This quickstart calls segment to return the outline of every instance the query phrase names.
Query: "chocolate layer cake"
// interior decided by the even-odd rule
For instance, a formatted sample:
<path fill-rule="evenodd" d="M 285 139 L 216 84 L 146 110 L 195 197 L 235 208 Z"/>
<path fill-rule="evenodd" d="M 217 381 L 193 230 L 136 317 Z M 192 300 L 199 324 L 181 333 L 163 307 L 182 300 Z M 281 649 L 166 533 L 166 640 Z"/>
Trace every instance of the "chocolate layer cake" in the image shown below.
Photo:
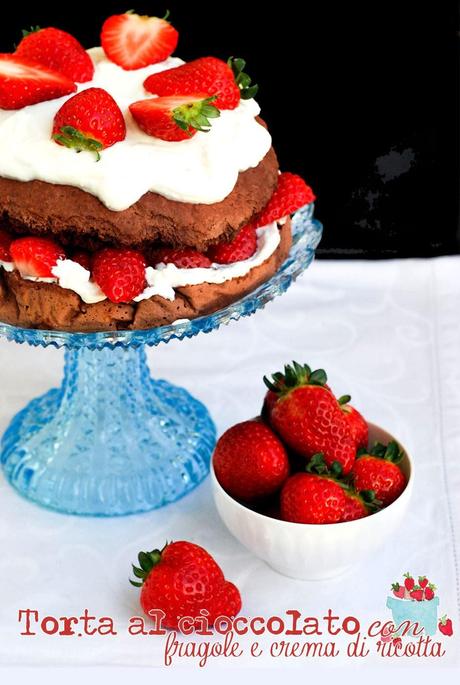
<path fill-rule="evenodd" d="M 41 29 L 23 39 L 15 54 L 0 55 L 0 320 L 17 326 L 74 331 L 95 331 L 154 327 L 211 313 L 237 300 L 271 277 L 287 257 L 291 242 L 289 214 L 314 199 L 310 189 L 298 176 L 279 173 L 277 158 L 254 96 L 257 89 L 243 71 L 245 62 L 202 58 L 186 64 L 170 55 L 176 44 L 170 38 L 177 34 L 167 21 L 128 14 L 107 20 L 115 26 L 134 23 L 139 46 L 125 45 L 125 31 L 111 30 L 110 42 L 103 27 L 100 48 L 85 51 L 75 40 L 57 29 Z"/>

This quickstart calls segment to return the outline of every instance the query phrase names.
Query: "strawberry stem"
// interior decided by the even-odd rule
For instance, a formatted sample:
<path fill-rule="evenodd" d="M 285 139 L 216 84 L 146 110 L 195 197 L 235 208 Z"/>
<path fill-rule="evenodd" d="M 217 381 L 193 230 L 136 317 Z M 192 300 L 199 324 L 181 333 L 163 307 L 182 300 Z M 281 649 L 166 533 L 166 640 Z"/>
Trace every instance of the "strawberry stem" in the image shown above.
<path fill-rule="evenodd" d="M 252 80 L 250 76 L 243 71 L 246 65 L 245 59 L 240 58 L 230 57 L 227 62 L 227 63 L 232 69 L 235 79 L 236 84 L 239 86 L 241 98 L 245 100 L 255 97 L 258 91 L 258 85 L 256 84 L 251 85 Z"/>
<path fill-rule="evenodd" d="M 349 395 L 342 395 L 338 400 L 339 405 L 344 405 L 348 404 L 351 400 L 351 396 Z"/>
<path fill-rule="evenodd" d="M 141 551 L 138 556 L 139 567 L 132 564 L 132 567 L 135 577 L 140 579 L 140 582 L 129 579 L 129 582 L 136 587 L 141 587 L 147 578 L 151 570 L 160 562 L 162 551 L 156 549 L 150 552 L 145 552 Z"/>
<path fill-rule="evenodd" d="M 297 387 L 308 385 L 324 386 L 327 382 L 327 374 L 323 369 L 319 369 L 312 372 L 310 368 L 307 364 L 301 365 L 293 360 L 292 365 L 285 365 L 284 370 L 284 375 L 278 372 L 272 375 L 272 380 L 264 375 L 263 381 L 268 388 L 279 395 L 282 395 Z"/>
<path fill-rule="evenodd" d="M 78 153 L 82 151 L 88 151 L 94 153 L 96 156 L 96 161 L 100 161 L 100 153 L 99 151 L 103 149 L 103 144 L 96 140 L 87 136 L 72 126 L 64 126 L 60 128 L 60 133 L 53 134 L 53 139 L 64 146 L 74 150 Z"/>
<path fill-rule="evenodd" d="M 174 122 L 184 131 L 189 132 L 190 128 L 203 132 L 209 132 L 211 125 L 210 118 L 216 118 L 220 117 L 220 112 L 218 108 L 212 104 L 215 101 L 217 96 L 213 96 L 199 101 L 185 104 L 175 108 L 172 112 Z"/>

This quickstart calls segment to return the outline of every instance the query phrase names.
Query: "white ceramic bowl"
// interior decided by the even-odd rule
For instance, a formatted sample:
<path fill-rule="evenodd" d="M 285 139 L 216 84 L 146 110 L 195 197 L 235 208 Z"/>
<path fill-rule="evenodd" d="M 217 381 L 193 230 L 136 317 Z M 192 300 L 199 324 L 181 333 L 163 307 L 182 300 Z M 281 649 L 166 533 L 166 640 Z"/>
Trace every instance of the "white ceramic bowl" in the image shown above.
<path fill-rule="evenodd" d="M 398 499 L 389 506 L 374 514 L 358 520 L 342 523 L 318 525 L 293 523 L 279 520 L 258 513 L 244 506 L 227 494 L 218 482 L 212 466 L 211 475 L 214 499 L 219 514 L 230 532 L 247 548 L 281 574 L 294 578 L 313 580 L 326 579 L 343 573 L 372 555 L 403 521 L 413 488 L 413 462 L 400 441 L 383 429 L 373 424 L 369 424 L 369 436 L 371 446 L 376 440 L 385 443 L 395 439 L 406 454 L 400 465 L 408 480 L 406 488 Z"/>

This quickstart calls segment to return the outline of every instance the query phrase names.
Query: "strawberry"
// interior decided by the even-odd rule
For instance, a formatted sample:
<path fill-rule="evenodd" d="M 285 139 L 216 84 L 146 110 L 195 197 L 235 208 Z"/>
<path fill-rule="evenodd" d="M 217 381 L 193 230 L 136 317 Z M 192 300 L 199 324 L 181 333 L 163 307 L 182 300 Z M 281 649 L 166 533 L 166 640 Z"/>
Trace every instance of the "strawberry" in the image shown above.
<path fill-rule="evenodd" d="M 412 576 L 408 572 L 404 574 L 404 579 L 405 577 L 404 584 L 405 588 L 410 592 L 414 587 L 415 586 L 415 582 Z"/>
<path fill-rule="evenodd" d="M 12 236 L 7 232 L 0 228 L 0 261 L 8 262 L 12 261 L 10 250 L 10 246 L 12 241 Z"/>
<path fill-rule="evenodd" d="M 111 16 L 104 22 L 101 33 L 101 45 L 108 58 L 116 64 L 126 70 L 136 70 L 166 60 L 175 50 L 178 40 L 178 31 L 166 20 L 169 13 L 164 18 L 141 16 L 131 11 L 123 14 Z"/>
<path fill-rule="evenodd" d="M 191 248 L 173 249 L 175 248 L 161 248 L 153 252 L 152 259 L 152 263 L 157 264 L 162 263 L 167 264 L 171 263 L 180 268 L 207 268 L 211 267 L 211 261 L 203 254 Z"/>
<path fill-rule="evenodd" d="M 257 85 L 251 86 L 251 78 L 243 72 L 245 65 L 244 60 L 237 58 L 230 58 L 227 63 L 215 57 L 203 57 L 180 66 L 151 75 L 144 82 L 144 86 L 147 91 L 158 96 L 183 96 L 201 92 L 209 96 L 216 96 L 215 105 L 219 110 L 233 109 L 237 107 L 241 98 L 246 99 L 254 97 L 257 91 Z"/>
<path fill-rule="evenodd" d="M 281 492 L 281 515 L 284 520 L 299 523 L 317 524 L 336 523 L 342 520 L 346 505 L 346 497 L 343 489 L 332 477 L 308 473 L 297 473 L 287 480 Z"/>
<path fill-rule="evenodd" d="M 113 98 L 108 92 L 100 88 L 89 88 L 72 97 L 63 104 L 56 114 L 53 123 L 52 137 L 59 144 L 74 149 L 77 153 L 85 150 L 95 153 L 97 160 L 101 159 L 99 152 L 126 138 L 126 127 L 122 112 Z"/>
<path fill-rule="evenodd" d="M 251 501 L 261 497 L 270 495 L 279 490 L 289 475 L 289 463 L 286 451 L 279 439 L 266 425 L 256 420 L 251 420 L 240 423 L 227 430 L 219 439 L 213 457 L 213 463 L 216 476 L 223 488 L 233 497 L 247 501 Z"/>
<path fill-rule="evenodd" d="M 300 455 L 309 458 L 318 453 L 323 453 L 326 464 L 331 467 L 337 461 L 345 476 L 350 472 L 356 456 L 356 447 L 345 417 L 337 401 L 328 388 L 324 387 L 328 379 L 324 370 L 313 371 L 306 365 L 302 366 L 295 361 L 292 366 L 286 365 L 284 372 L 284 385 L 279 386 L 279 374 L 274 374 L 273 381 L 263 378 L 267 387 L 279 396 L 271 412 L 271 424 L 283 441 Z M 357 487 L 356 490 L 371 490 L 373 487 Z"/>
<path fill-rule="evenodd" d="M 434 598 L 435 594 L 436 586 L 430 582 L 429 586 L 424 588 L 424 596 L 425 600 L 431 601 Z"/>
<path fill-rule="evenodd" d="M 411 599 L 418 601 L 422 601 L 424 596 L 424 592 L 423 589 L 416 585 L 415 584 L 413 588 L 410 592 L 410 595 Z"/>
<path fill-rule="evenodd" d="M 403 599 L 404 597 L 405 591 L 405 587 L 400 585 L 399 583 L 393 583 L 391 587 L 392 587 L 393 594 L 398 598 Z"/>
<path fill-rule="evenodd" d="M 141 100 L 130 104 L 129 109 L 138 126 L 148 135 L 168 141 L 180 141 L 189 139 L 198 132 L 209 132 L 211 124 L 209 119 L 221 116 L 219 110 L 212 104 L 215 98 L 206 96 L 200 93 L 191 95 L 153 98 Z"/>
<path fill-rule="evenodd" d="M 370 452 L 359 455 L 353 466 L 352 474 L 355 490 L 374 490 L 377 497 L 386 507 L 400 496 L 406 485 L 406 478 L 398 465 L 404 456 L 397 443 L 393 441 L 386 446 L 377 442 Z"/>
<path fill-rule="evenodd" d="M 250 258 L 257 251 L 257 235 L 255 230 L 251 225 L 247 225 L 239 230 L 235 237 L 231 241 L 219 243 L 209 248 L 207 254 L 208 257 L 212 262 L 220 264 L 228 264 L 245 260 Z"/>
<path fill-rule="evenodd" d="M 141 253 L 127 249 L 105 248 L 93 256 L 93 279 L 112 303 L 127 303 L 142 292 L 145 286 L 145 259 Z"/>
<path fill-rule="evenodd" d="M 349 403 L 351 397 L 348 395 L 344 395 L 337 400 L 341 406 L 346 418 L 352 435 L 355 441 L 357 448 L 367 449 L 369 438 L 369 432 L 367 423 L 362 415 L 353 407 Z"/>
<path fill-rule="evenodd" d="M 264 420 L 268 423 L 270 423 L 272 410 L 278 398 L 278 394 L 268 389 L 265 395 L 261 414 Z"/>
<path fill-rule="evenodd" d="M 49 68 L 31 61 L 12 54 L 0 54 L 0 109 L 14 110 L 38 103 L 62 97 L 75 91 L 77 87 L 74 82 L 62 74 Z"/>
<path fill-rule="evenodd" d="M 265 208 L 253 219 L 252 223 L 255 228 L 266 226 L 293 213 L 302 207 L 314 201 L 315 197 L 311 189 L 300 176 L 287 172 L 282 172 L 278 178 L 278 185 Z"/>
<path fill-rule="evenodd" d="M 203 609 L 207 611 L 209 623 L 211 627 L 218 616 L 234 617 L 241 610 L 241 596 L 235 585 L 226 580 L 221 569 L 210 554 L 200 546 L 186 541 L 168 543 L 161 551 L 157 549 L 150 552 L 140 552 L 138 556 L 139 567 L 133 566 L 133 573 L 139 581 L 130 581 L 133 586 L 141 587 L 140 603 L 146 615 L 153 609 L 160 609 L 166 614 L 163 623 L 166 628 L 177 629 L 179 619 L 185 616 L 198 617 Z"/>
<path fill-rule="evenodd" d="M 452 636 L 453 635 L 453 631 L 452 620 L 445 615 L 444 614 L 439 621 L 438 626 L 440 632 L 444 635 L 448 636 Z"/>
<path fill-rule="evenodd" d="M 359 492 L 360 493 L 346 491 L 346 506 L 341 521 L 349 521 L 359 519 L 365 517 L 378 510 L 380 504 L 375 497 L 375 493 L 371 490 Z"/>
<path fill-rule="evenodd" d="M 52 271 L 58 260 L 65 259 L 65 254 L 61 247 L 51 240 L 46 238 L 36 237 L 26 237 L 17 239 L 12 241 L 10 246 L 11 256 L 16 268 L 18 269 L 22 277 L 54 278 Z"/>
<path fill-rule="evenodd" d="M 428 584 L 429 582 L 426 576 L 419 576 L 418 579 L 418 585 L 422 588 L 424 589 Z"/>
<path fill-rule="evenodd" d="M 71 260 L 80 264 L 84 268 L 89 271 L 91 271 L 91 259 L 90 255 L 86 252 L 82 251 L 77 251 L 72 254 Z"/>
<path fill-rule="evenodd" d="M 62 74 L 73 81 L 82 83 L 93 79 L 94 66 L 90 57 L 78 40 L 68 33 L 59 29 L 52 27 L 41 29 L 37 27 L 29 32 L 23 31 L 23 37 L 14 54 L 50 68 Z"/>
<path fill-rule="evenodd" d="M 397 648 L 402 647 L 402 638 L 398 636 L 396 637 L 394 637 L 392 641 L 393 645 Z"/>

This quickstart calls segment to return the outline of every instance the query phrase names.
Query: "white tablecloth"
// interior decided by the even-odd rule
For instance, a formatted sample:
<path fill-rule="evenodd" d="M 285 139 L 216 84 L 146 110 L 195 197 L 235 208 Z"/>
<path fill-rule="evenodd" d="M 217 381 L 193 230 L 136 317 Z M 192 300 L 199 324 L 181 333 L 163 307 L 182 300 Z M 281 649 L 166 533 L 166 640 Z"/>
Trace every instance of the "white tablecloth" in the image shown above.
<path fill-rule="evenodd" d="M 172 539 L 190 539 L 208 548 L 242 591 L 245 615 L 278 615 L 293 607 L 310 616 L 322 616 L 330 608 L 342 617 L 354 614 L 362 623 L 391 618 L 385 604 L 390 584 L 406 571 L 428 576 L 437 584 L 441 610 L 452 617 L 457 634 L 443 642 L 447 652 L 443 658 L 385 659 L 371 655 L 359 663 L 384 663 L 387 669 L 401 663 L 416 667 L 454 666 L 459 664 L 460 438 L 460 258 L 443 258 L 430 261 L 350 262 L 318 262 L 283 296 L 252 317 L 230 325 L 214 333 L 148 351 L 153 374 L 183 385 L 208 405 L 220 432 L 230 425 L 258 413 L 263 395 L 262 375 L 278 370 L 291 359 L 327 369 L 331 384 L 338 394 L 351 392 L 354 403 L 369 419 L 387 428 L 411 449 L 416 463 L 415 490 L 406 522 L 379 555 L 341 579 L 310 583 L 283 578 L 240 546 L 219 521 L 211 498 L 209 481 L 177 504 L 140 516 L 103 520 L 65 516 L 48 512 L 20 498 L 0 476 L 0 665 L 79 665 L 162 666 L 164 638 L 128 636 L 125 629 L 129 617 L 138 614 L 137 591 L 126 582 L 139 549 L 150 549 Z M 62 353 L 53 349 L 36 349 L 0 341 L 0 432 L 28 400 L 60 382 Z M 113 616 L 118 632 L 116 636 L 97 637 L 19 636 L 18 609 L 36 609 L 44 616 L 78 616 L 85 607 L 97 616 Z M 240 665 L 309 668 L 309 659 L 274 660 L 264 656 L 257 661 L 246 656 L 237 660 L 215 660 L 216 665 L 236 668 Z M 356 662 L 342 654 L 338 658 L 320 661 L 325 668 L 337 662 L 355 669 Z M 176 666 L 198 669 L 195 662 L 183 658 Z"/>

